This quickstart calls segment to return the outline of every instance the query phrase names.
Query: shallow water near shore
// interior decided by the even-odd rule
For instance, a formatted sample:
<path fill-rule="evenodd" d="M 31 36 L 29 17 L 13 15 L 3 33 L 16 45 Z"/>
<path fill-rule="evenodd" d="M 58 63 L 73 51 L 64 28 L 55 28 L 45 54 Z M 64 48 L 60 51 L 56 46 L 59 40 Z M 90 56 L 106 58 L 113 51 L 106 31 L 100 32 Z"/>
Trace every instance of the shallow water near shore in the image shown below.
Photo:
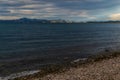
<path fill-rule="evenodd" d="M 19 73 L 12 74 L 8 76 L 4 77 L 0 77 L 0 80 L 4 80 L 15 79 L 16 78 L 25 76 L 34 74 L 39 72 L 39 70 L 35 70 L 33 71 L 26 71 Z"/>
<path fill-rule="evenodd" d="M 12 73 L 24 71 L 29 70 L 40 69 L 40 68 L 50 64 L 57 64 L 62 63 L 66 61 L 73 61 L 81 58 L 82 59 L 86 58 L 91 55 L 94 55 L 106 49 L 112 50 L 116 50 L 120 49 L 120 24 L 110 23 L 101 23 L 103 24 L 97 23 L 92 24 L 88 23 L 90 24 L 0 24 L 0 76 L 9 75 Z"/>

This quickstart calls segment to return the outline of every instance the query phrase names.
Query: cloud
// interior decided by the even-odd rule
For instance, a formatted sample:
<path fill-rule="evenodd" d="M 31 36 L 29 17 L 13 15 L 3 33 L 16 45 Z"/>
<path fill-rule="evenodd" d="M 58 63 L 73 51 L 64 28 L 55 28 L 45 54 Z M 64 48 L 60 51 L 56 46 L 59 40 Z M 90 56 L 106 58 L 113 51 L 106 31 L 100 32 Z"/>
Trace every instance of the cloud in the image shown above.
<path fill-rule="evenodd" d="M 35 8 L 34 9 L 38 8 L 36 9 L 46 7 L 52 7 L 54 5 L 52 4 L 27 4 L 29 5 L 24 5 L 19 8 L 29 8 L 27 9 L 31 8 Z"/>
<path fill-rule="evenodd" d="M 37 12 L 36 10 L 10 10 L 10 13 L 13 14 L 29 14 L 27 15 L 32 14 L 33 14 Z"/>
<path fill-rule="evenodd" d="M 0 16 L 0 19 L 5 20 L 17 19 L 21 18 L 17 16 Z"/>
<path fill-rule="evenodd" d="M 10 13 L 10 11 L 6 10 L 0 10 L 0 13 Z"/>
<path fill-rule="evenodd" d="M 59 1 L 53 0 L 0 0 L 0 14 L 1 18 L 0 19 L 7 19 L 8 16 L 8 19 L 18 18 L 18 16 L 21 17 L 37 18 L 54 19 L 67 19 L 83 21 L 84 20 L 94 20 L 96 19 L 101 20 L 107 18 L 107 15 L 105 18 L 105 16 L 113 11 L 113 6 L 115 11 L 115 7 L 119 5 L 120 4 L 120 0 L 108 1 L 110 0 L 57 0 Z"/>
<path fill-rule="evenodd" d="M 113 14 L 109 16 L 109 19 L 112 20 L 120 20 L 120 13 L 115 13 L 117 14 Z"/>

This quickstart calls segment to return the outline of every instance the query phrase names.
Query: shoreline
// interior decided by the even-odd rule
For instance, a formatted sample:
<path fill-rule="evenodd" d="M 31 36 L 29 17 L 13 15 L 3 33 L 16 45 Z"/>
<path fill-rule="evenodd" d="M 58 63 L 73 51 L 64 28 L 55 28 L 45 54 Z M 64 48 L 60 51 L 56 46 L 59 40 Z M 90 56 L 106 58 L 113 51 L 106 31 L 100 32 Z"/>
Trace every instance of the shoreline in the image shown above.
<path fill-rule="evenodd" d="M 14 79 L 20 77 L 31 75 L 37 73 L 41 71 L 37 70 L 33 70 L 31 71 L 25 71 L 17 73 L 11 74 L 8 76 L 4 77 L 0 77 L 0 80 L 8 80 L 11 79 L 9 80 Z"/>
<path fill-rule="evenodd" d="M 82 67 L 91 65 L 95 63 L 97 63 L 97 64 L 103 61 L 110 61 L 108 60 L 113 59 L 119 57 L 120 57 L 120 52 L 109 52 L 108 50 L 108 53 L 106 49 L 107 54 L 106 52 L 106 54 L 102 54 L 95 56 L 91 56 L 90 58 L 86 59 L 80 59 L 76 60 L 73 62 L 69 64 L 57 65 L 48 66 L 43 69 L 39 72 L 31 75 L 24 76 L 13 79 L 16 80 L 34 80 L 34 78 L 39 78 L 41 80 L 40 78 L 42 78 L 46 76 L 51 74 L 52 75 L 57 74 L 58 75 L 62 73 L 64 73 L 70 70 L 71 69 Z"/>
<path fill-rule="evenodd" d="M 40 78 L 36 78 L 36 77 L 32 79 L 25 79 L 28 80 L 119 80 L 120 78 L 120 56 L 115 56 L 117 57 L 112 57 L 108 59 L 105 59 L 98 61 L 82 66 L 74 68 L 69 69 L 69 70 L 62 73 L 49 74 L 45 76 Z"/>
<path fill-rule="evenodd" d="M 42 70 L 43 70 L 43 69 L 39 69 L 40 70 L 34 70 L 24 71 L 20 72 L 12 73 L 9 75 L 4 76 L 0 76 L 0 80 L 9 80 L 10 79 L 11 80 L 22 77 L 26 76 L 33 75 L 40 72 Z M 62 64 L 50 64 L 52 65 L 48 65 L 44 66 L 49 69 L 48 70 L 53 67 L 55 67 L 59 65 L 60 67 L 61 65 Z M 79 61 L 84 61 L 88 58 L 79 58 L 81 59 L 76 59 L 71 62 L 70 63 L 70 64 L 75 63 Z M 46 69 L 44 67 L 44 69 L 44 70 Z M 62 65 L 62 66 L 63 66 L 64 65 Z M 51 68 L 48 68 L 49 67 Z"/>

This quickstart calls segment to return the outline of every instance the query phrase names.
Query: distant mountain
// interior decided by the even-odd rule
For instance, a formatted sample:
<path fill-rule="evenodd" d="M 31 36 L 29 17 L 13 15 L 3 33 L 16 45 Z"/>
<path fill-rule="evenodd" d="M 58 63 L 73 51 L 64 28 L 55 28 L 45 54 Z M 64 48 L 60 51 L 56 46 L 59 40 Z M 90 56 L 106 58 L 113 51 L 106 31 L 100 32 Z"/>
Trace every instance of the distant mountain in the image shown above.
<path fill-rule="evenodd" d="M 11 20 L 0 20 L 0 23 L 120 23 L 120 21 L 95 21 L 81 22 L 75 22 L 67 20 L 60 20 L 62 19 L 55 20 L 51 20 L 41 19 L 37 19 L 23 18 L 19 18 L 21 19 Z"/>
<path fill-rule="evenodd" d="M 120 23 L 120 21 L 114 21 L 110 20 L 112 21 L 89 21 L 86 23 Z"/>
<path fill-rule="evenodd" d="M 35 19 L 23 18 L 19 18 L 21 19 L 11 20 L 0 20 L 0 23 L 73 23 L 72 21 L 60 20 L 62 19 L 57 20 L 53 20 L 39 19 Z"/>
<path fill-rule="evenodd" d="M 11 20 L 0 20 L 0 23 L 49 23 L 50 21 L 49 20 L 39 19 L 35 19 L 23 18 L 19 18 L 21 19 Z"/>

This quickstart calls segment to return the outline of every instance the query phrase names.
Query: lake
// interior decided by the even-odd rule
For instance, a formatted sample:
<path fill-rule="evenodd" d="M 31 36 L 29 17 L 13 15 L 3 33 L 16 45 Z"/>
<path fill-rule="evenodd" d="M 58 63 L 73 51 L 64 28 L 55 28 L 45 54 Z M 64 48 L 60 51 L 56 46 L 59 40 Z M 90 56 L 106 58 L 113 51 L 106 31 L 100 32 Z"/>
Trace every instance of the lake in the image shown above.
<path fill-rule="evenodd" d="M 2 23 L 4 24 L 0 24 L 0 75 L 7 75 L 11 73 L 27 70 L 33 69 L 37 69 L 43 66 L 51 64 L 61 63 L 67 61 L 71 60 L 70 61 L 81 58 L 87 58 L 88 56 L 97 54 L 100 52 L 104 51 L 105 49 L 116 50 L 120 49 L 120 24 L 116 23 L 100 23 L 72 24 L 24 24 L 6 24 Z"/>

